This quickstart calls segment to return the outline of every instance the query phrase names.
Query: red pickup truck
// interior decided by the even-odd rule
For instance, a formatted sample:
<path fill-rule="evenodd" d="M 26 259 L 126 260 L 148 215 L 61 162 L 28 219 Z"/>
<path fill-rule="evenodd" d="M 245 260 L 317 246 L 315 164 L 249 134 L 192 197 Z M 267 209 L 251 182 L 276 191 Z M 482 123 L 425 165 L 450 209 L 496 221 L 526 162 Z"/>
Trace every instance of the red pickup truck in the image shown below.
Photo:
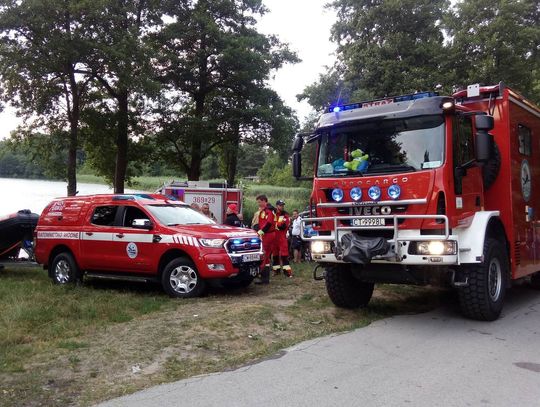
<path fill-rule="evenodd" d="M 39 219 L 35 232 L 35 256 L 38 263 L 44 266 L 55 284 L 65 284 L 83 280 L 83 276 L 160 281 L 166 293 L 174 297 L 194 297 L 202 294 L 209 279 L 220 280 L 224 285 L 236 287 L 249 285 L 258 272 L 262 255 L 261 242 L 256 233 L 248 229 L 220 225 L 183 203 L 162 195 L 150 194 L 129 194 L 125 195 L 104 195 L 82 196 L 55 199 L 45 208 Z"/>

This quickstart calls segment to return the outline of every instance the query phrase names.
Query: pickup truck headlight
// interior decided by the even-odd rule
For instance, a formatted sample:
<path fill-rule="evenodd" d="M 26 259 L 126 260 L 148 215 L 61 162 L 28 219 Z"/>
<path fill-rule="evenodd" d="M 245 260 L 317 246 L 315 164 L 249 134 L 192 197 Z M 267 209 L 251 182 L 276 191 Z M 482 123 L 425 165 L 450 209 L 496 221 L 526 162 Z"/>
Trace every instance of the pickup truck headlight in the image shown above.
<path fill-rule="evenodd" d="M 216 248 L 222 248 L 225 242 L 225 239 L 208 239 L 203 238 L 199 239 L 199 241 L 202 246 L 207 247 Z"/>

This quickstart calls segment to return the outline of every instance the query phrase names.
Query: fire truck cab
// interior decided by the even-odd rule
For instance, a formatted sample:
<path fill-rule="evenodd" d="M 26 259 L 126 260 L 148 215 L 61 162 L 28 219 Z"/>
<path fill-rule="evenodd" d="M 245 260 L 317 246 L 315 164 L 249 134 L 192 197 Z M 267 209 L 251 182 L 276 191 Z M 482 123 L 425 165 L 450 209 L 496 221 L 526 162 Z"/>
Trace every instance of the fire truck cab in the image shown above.
<path fill-rule="evenodd" d="M 293 147 L 293 169 L 296 178 L 301 178 L 301 151 L 305 142 L 316 144 L 315 174 L 311 199 L 312 215 L 303 220 L 304 227 L 309 224 L 317 233 L 303 238 L 311 243 L 312 256 L 325 270 L 323 275 L 330 298 L 337 306 L 351 308 L 368 305 L 375 283 L 430 284 L 436 282 L 449 283 L 458 290 L 462 312 L 472 319 L 493 320 L 500 316 L 506 291 L 514 280 L 529 276 L 534 285 L 540 285 L 540 190 L 533 185 L 540 176 L 540 109 L 518 93 L 500 83 L 494 86 L 472 85 L 450 97 L 427 92 L 330 107 L 320 118 L 312 135 L 297 135 Z"/>

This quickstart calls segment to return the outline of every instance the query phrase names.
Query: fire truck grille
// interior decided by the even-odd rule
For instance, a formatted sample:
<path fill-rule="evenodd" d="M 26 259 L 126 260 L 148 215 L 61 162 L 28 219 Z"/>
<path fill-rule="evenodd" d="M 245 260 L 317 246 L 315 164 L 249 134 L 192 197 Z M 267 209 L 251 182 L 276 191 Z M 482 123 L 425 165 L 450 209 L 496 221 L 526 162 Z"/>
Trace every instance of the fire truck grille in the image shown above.
<path fill-rule="evenodd" d="M 227 252 L 232 253 L 239 253 L 259 251 L 261 247 L 261 240 L 258 238 L 234 238 L 227 241 L 225 245 Z"/>

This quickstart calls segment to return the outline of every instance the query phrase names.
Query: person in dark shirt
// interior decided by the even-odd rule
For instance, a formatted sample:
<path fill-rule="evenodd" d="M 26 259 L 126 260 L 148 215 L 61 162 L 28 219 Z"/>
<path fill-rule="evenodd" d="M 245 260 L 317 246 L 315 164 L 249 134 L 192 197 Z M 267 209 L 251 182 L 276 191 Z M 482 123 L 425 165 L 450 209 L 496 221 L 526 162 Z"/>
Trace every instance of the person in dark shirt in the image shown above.
<path fill-rule="evenodd" d="M 224 224 L 227 225 L 239 227 L 242 227 L 242 223 L 238 216 L 237 211 L 237 205 L 233 203 L 234 204 L 229 204 L 226 211 L 226 218 Z"/>

